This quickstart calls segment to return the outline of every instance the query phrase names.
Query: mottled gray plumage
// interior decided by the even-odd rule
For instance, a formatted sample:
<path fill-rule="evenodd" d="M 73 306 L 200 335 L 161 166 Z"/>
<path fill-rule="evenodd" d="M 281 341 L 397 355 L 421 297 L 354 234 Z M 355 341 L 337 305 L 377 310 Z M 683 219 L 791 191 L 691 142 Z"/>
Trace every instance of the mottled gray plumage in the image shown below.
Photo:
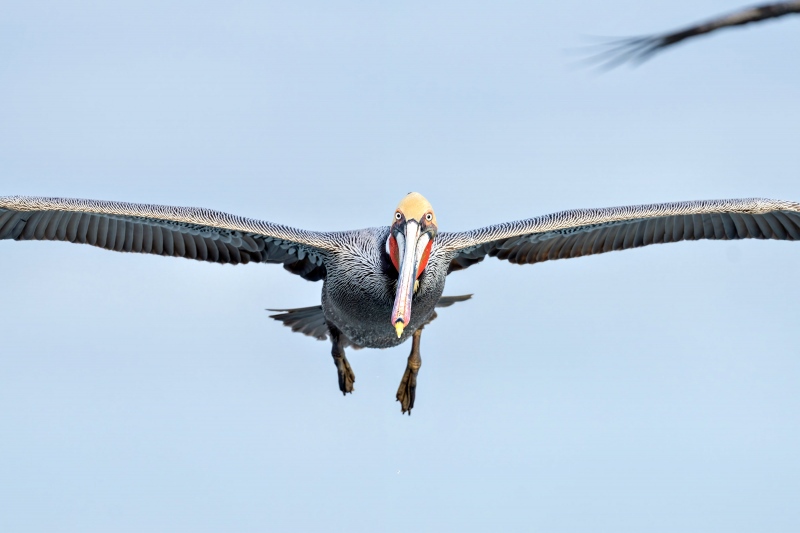
<path fill-rule="evenodd" d="M 470 296 L 442 297 L 447 274 L 468 267 L 490 256 L 521 264 L 583 256 L 661 243 L 703 239 L 759 239 L 800 240 L 800 203 L 763 199 L 680 202 L 599 209 L 570 210 L 524 220 L 497 224 L 465 232 L 437 232 L 431 208 L 425 222 L 408 221 L 429 245 L 427 265 L 419 258 L 418 286 L 413 290 L 413 310 L 403 327 L 393 328 L 393 307 L 398 291 L 398 257 L 392 255 L 390 234 L 407 223 L 399 208 L 395 225 L 342 232 L 312 232 L 205 209 L 84 200 L 14 196 L 0 198 L 0 239 L 27 240 L 57 240 L 88 244 L 116 251 L 146 253 L 233 264 L 253 262 L 282 263 L 287 270 L 312 281 L 323 280 L 321 306 L 284 310 L 273 317 L 294 330 L 321 340 L 330 339 L 342 393 L 352 392 L 355 378 L 344 354 L 344 347 L 387 348 L 414 337 L 414 347 L 397 397 L 406 412 L 413 408 L 417 373 L 421 364 L 419 349 L 421 329 L 435 318 L 435 307 L 447 307 Z M 414 205 L 430 206 L 421 195 Z"/>
<path fill-rule="evenodd" d="M 389 236 L 389 227 L 380 227 L 340 234 L 338 248 L 326 257 L 327 276 L 322 290 L 322 306 L 329 321 L 335 324 L 353 344 L 363 347 L 376 348 L 386 348 L 398 345 L 410 337 L 416 329 L 427 322 L 442 294 L 451 254 L 445 250 L 434 245 L 428 266 L 419 280 L 419 287 L 414 296 L 414 312 L 402 336 L 398 339 L 392 330 L 390 316 L 395 298 L 397 277 L 386 263 L 385 244 Z"/>

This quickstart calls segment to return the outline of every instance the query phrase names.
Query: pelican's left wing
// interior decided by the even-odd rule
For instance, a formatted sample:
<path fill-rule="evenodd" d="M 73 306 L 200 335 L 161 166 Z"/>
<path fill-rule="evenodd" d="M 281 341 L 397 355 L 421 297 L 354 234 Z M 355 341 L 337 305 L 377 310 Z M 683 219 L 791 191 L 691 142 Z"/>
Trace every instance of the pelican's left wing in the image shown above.
<path fill-rule="evenodd" d="M 323 279 L 326 273 L 324 262 L 325 252 L 333 247 L 332 234 L 302 230 L 268 222 L 246 218 L 208 209 L 92 200 L 39 197 L 8 196 L 0 198 L 0 239 L 29 240 L 53 240 L 87 244 L 115 251 L 144 253 L 231 264 L 247 263 L 251 261 L 283 264 L 285 269 L 312 281 Z"/>
<path fill-rule="evenodd" d="M 750 199 L 695 201 L 596 209 L 571 210 L 520 221 L 503 223 L 465 232 L 439 234 L 440 246 L 454 254 L 448 272 L 464 269 L 490 256 L 520 264 L 530 264 L 550 260 L 570 258 L 633 248 L 654 244 L 703 239 L 742 239 L 747 238 L 789 240 L 800 240 L 800 203 L 755 198 Z"/>

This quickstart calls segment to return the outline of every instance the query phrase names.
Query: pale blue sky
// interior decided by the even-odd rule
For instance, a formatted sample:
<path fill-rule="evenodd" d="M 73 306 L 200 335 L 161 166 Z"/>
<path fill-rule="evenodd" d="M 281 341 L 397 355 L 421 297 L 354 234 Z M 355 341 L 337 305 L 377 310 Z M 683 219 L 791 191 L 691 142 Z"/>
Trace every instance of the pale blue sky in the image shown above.
<path fill-rule="evenodd" d="M 0 531 L 404 531 L 681 532 L 800 531 L 800 342 L 798 332 L 800 244 L 781 242 L 693 242 L 523 267 L 492 260 L 450 277 L 445 294 L 475 293 L 474 300 L 444 310 L 424 335 L 417 404 L 412 417 L 402 417 L 394 397 L 410 346 L 348 353 L 357 377 L 355 394 L 342 398 L 327 345 L 293 333 L 268 318 L 264 308 L 315 305 L 321 288 L 269 265 L 223 266 L 55 243 L 0 243 Z M 443 230 L 464 229 L 571 208 L 694 199 L 760 196 L 800 201 L 799 20 L 787 19 L 688 42 L 636 69 L 623 68 L 600 76 L 573 66 L 568 49 L 584 44 L 581 35 L 626 35 L 665 30 L 741 6 L 731 1 L 481 2 L 5 2 L 0 14 L 0 194 L 53 195 L 208 207 L 311 229 L 345 229 L 387 224 L 398 200 L 411 189 L 428 196 Z"/>

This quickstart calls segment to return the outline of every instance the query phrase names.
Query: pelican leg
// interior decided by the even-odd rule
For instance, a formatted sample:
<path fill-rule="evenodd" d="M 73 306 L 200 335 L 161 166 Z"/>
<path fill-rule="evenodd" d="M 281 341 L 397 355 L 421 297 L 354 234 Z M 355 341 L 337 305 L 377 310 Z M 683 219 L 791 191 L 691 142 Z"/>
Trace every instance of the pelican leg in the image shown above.
<path fill-rule="evenodd" d="M 401 402 L 401 409 L 404 415 L 407 411 L 410 417 L 411 410 L 414 406 L 415 398 L 416 381 L 419 370 L 421 366 L 420 345 L 421 332 L 423 328 L 421 327 L 413 334 L 412 341 L 412 348 L 407 362 L 407 366 L 396 395 L 397 401 Z"/>
<path fill-rule="evenodd" d="M 354 373 L 345 355 L 345 351 L 341 341 L 341 332 L 334 326 L 328 323 L 332 344 L 331 353 L 335 364 L 337 368 L 339 387 L 340 391 L 345 395 L 353 392 L 355 378 Z"/>

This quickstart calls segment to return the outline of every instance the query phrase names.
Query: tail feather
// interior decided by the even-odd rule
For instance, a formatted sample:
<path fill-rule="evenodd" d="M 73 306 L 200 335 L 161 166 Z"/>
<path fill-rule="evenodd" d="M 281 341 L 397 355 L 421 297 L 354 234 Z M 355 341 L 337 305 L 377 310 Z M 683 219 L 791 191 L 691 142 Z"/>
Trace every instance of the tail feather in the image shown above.
<path fill-rule="evenodd" d="M 293 331 L 302 333 L 320 340 L 328 340 L 328 327 L 321 306 L 312 306 L 303 308 L 289 309 L 267 309 L 268 311 L 279 312 L 269 317 L 282 322 L 285 326 L 290 327 Z"/>
<path fill-rule="evenodd" d="M 462 302 L 471 299 L 472 294 L 465 294 L 467 295 L 451 296 L 442 296 L 437 303 L 436 307 L 442 308 L 451 306 L 455 303 Z"/>

